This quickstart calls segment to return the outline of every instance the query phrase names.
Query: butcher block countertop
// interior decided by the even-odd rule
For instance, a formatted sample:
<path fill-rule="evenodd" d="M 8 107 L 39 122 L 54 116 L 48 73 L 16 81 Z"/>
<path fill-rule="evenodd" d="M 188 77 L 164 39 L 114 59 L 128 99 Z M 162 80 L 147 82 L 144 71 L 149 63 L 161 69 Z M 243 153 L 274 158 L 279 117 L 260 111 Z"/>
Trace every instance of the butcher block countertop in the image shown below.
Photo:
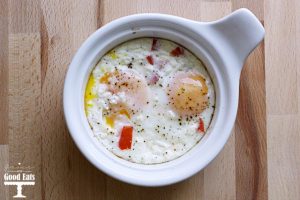
<path fill-rule="evenodd" d="M 300 194 L 300 31 L 300 0 L 213 0 L 56 0 L 0 0 L 0 159 L 0 200 L 12 199 L 17 192 L 16 186 L 4 186 L 4 173 L 13 167 L 30 167 L 31 172 L 35 174 L 35 186 L 23 186 L 22 192 L 28 199 L 45 200 L 56 199 L 76 200 L 123 199 L 138 200 L 142 199 L 211 200 L 251 200 L 255 199 L 288 200 L 300 200 Z M 104 174 L 89 163 L 79 151 L 69 135 L 63 115 L 62 96 L 65 75 L 73 55 L 87 37 L 97 29 L 114 19 L 134 13 L 150 12 L 165 13 L 201 21 L 210 21 L 218 19 L 241 7 L 245 7 L 254 12 L 266 29 L 265 39 L 248 58 L 242 71 L 240 85 L 239 108 L 236 122 L 230 138 L 224 149 L 212 163 L 202 171 L 185 181 L 169 186 L 154 188 L 139 187 L 120 182 Z"/>

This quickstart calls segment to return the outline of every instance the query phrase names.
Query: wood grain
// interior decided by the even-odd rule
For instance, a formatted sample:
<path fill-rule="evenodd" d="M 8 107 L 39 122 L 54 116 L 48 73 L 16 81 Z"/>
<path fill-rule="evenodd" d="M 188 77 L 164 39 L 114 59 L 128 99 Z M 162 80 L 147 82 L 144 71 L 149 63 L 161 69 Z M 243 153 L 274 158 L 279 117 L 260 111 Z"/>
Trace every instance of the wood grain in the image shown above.
<path fill-rule="evenodd" d="M 7 99 L 8 93 L 8 1 L 6 0 L 1 0 L 0 3 L 0 9 L 1 7 L 0 16 L 0 47 L 1 45 L 0 52 L 0 78 L 1 82 L 0 87 L 0 137 L 0 145 L 3 144 L 7 144 L 8 142 L 8 120 L 7 115 L 8 117 L 8 97 Z"/>
<path fill-rule="evenodd" d="M 161 12 L 161 13 L 177 15 L 191 19 L 200 20 L 200 12 L 199 12 L 201 5 L 201 0 L 191 0 L 187 3 L 183 0 L 169 0 L 165 1 L 157 0 L 150 0 L 152 1 L 144 0 L 103 0 L 102 2 L 104 10 L 103 22 L 106 23 L 110 21 L 119 17 L 137 13 L 148 12 Z M 191 12 L 192 9 L 193 11 L 196 7 L 197 12 Z M 180 9 L 184 7 L 186 9 Z"/>
<path fill-rule="evenodd" d="M 9 35 L 9 104 L 9 113 L 8 117 L 9 123 L 9 166 L 16 166 L 20 163 L 24 166 L 28 166 L 33 167 L 37 178 L 37 183 L 39 183 L 30 194 L 29 198 L 33 198 L 35 195 L 40 196 L 40 182 L 38 177 L 40 177 L 41 151 L 41 131 L 40 104 L 40 97 L 41 93 L 40 86 L 40 38 L 39 34 L 29 33 L 19 33 Z M 12 191 L 11 196 L 16 192 Z"/>
<path fill-rule="evenodd" d="M 297 63 L 296 47 L 297 43 L 296 37 L 300 37 L 296 33 L 296 11 L 297 13 L 296 4 L 297 0 L 289 1 L 280 0 L 275 2 L 271 1 L 266 1 L 265 8 L 270 11 L 266 15 L 266 37 L 265 36 L 266 44 L 266 67 L 266 77 L 267 99 L 271 99 L 273 100 L 268 102 L 267 107 L 268 114 L 298 114 L 298 98 L 293 97 L 298 97 L 297 82 Z"/>
<path fill-rule="evenodd" d="M 10 0 L 8 6 L 9 4 L 8 10 L 9 8 L 9 33 L 26 33 L 39 32 L 40 12 L 39 13 L 40 6 L 40 2 L 35 0 Z"/>
<path fill-rule="evenodd" d="M 299 154 L 300 150 L 299 145 L 300 137 L 299 133 L 300 129 L 299 123 L 300 119 L 299 109 L 300 103 L 300 61 L 299 57 L 300 43 L 299 39 L 300 33 L 299 25 L 300 23 L 300 17 L 299 10 L 300 2 L 296 0 L 288 1 L 275 1 L 265 0 L 265 10 L 269 10 L 265 14 L 265 21 L 266 33 L 265 42 L 266 46 L 265 51 L 266 75 L 267 127 L 268 131 L 267 138 L 268 146 L 267 150 L 268 166 L 268 192 L 270 199 L 300 199 L 300 158 Z"/>
<path fill-rule="evenodd" d="M 8 145 L 0 145 L 0 174 L 3 176 L 0 176 L 0 194 L 2 199 L 9 199 L 9 188 L 4 186 L 4 175 L 9 164 L 8 163 L 9 156 L 8 149 Z"/>
<path fill-rule="evenodd" d="M 300 186 L 299 182 L 300 178 L 300 170 L 299 172 L 300 161 L 299 157 L 300 147 L 298 142 L 300 141 L 299 128 L 299 122 L 300 118 L 294 115 L 269 115 L 268 118 L 268 167 L 268 173 L 269 188 L 268 188 L 270 199 L 278 200 L 285 199 L 300 199 Z M 277 138 L 281 138 L 280 142 Z M 294 141 L 298 141 L 297 143 Z"/>
<path fill-rule="evenodd" d="M 299 112 L 300 100 L 300 58 L 300 25 L 300 14 L 297 9 L 300 5 L 300 1 L 294 0 L 287 1 L 255 0 L 166 0 L 91 0 L 87 1 L 75 0 L 0 0 L 0 116 L 0 178 L 5 170 L 5 168 L 21 162 L 23 166 L 30 165 L 37 176 L 36 186 L 23 189 L 28 199 L 154 199 L 170 200 L 203 199 L 215 200 L 226 199 L 230 200 L 265 199 L 300 199 L 300 149 L 298 144 L 300 140 Z M 156 12 L 176 15 L 200 21 L 211 21 L 222 17 L 241 7 L 246 7 L 252 10 L 264 24 L 266 29 L 265 41 L 250 56 L 245 64 L 241 77 L 239 110 L 233 133 L 223 150 L 211 164 L 204 170 L 187 180 L 170 186 L 154 188 L 139 187 L 120 182 L 105 175 L 90 164 L 79 151 L 70 137 L 63 118 L 62 101 L 62 92 L 65 74 L 69 64 L 75 52 L 85 39 L 98 28 L 116 18 L 134 13 L 149 12 Z M 4 186 L 2 178 L 0 181 L 0 199 L 10 199 L 15 193 L 15 188 Z"/>
<path fill-rule="evenodd" d="M 105 199 L 105 179 L 106 177 L 89 163 L 82 155 L 76 147 L 70 137 L 65 124 L 62 109 L 62 93 L 65 74 L 71 59 L 76 50 L 86 37 L 97 29 L 97 19 L 96 15 L 98 6 L 96 1 L 45 1 L 41 1 L 42 20 L 43 45 L 47 47 L 43 53 L 44 58 L 42 61 L 44 78 L 42 88 L 42 117 L 43 121 L 42 154 L 42 164 L 43 182 L 42 195 L 44 199 Z"/>
<path fill-rule="evenodd" d="M 40 82 L 41 66 L 40 56 L 41 40 L 39 30 L 39 11 L 40 3 L 32 0 L 23 0 L 25 1 L 11 0 L 8 7 L 9 11 L 8 26 L 9 30 L 8 45 L 8 61 L 9 65 L 8 82 L 8 107 L 9 111 L 8 115 L 9 137 L 9 166 L 17 166 L 19 162 L 23 166 L 30 166 L 36 175 L 36 186 L 32 187 L 26 188 L 27 193 L 27 197 L 32 199 L 41 197 L 41 118 L 40 114 L 41 98 Z M 11 188 L 9 193 L 12 197 L 16 191 Z"/>
<path fill-rule="evenodd" d="M 236 133 L 235 136 L 236 158 L 236 173 L 237 199 L 267 199 L 267 159 L 266 155 L 267 151 L 266 140 L 267 135 L 266 128 L 266 116 L 265 93 L 265 81 L 264 58 L 264 46 L 262 42 L 248 58 L 242 71 L 240 83 L 240 98 L 235 129 Z M 249 177 L 253 177 L 250 180 Z"/>

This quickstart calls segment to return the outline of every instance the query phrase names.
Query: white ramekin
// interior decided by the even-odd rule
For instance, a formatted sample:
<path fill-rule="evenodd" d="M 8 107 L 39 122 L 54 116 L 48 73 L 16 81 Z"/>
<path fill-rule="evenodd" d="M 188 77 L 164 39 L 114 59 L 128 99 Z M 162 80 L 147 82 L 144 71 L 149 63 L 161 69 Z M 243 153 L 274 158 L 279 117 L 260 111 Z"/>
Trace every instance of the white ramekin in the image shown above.
<path fill-rule="evenodd" d="M 264 29 L 256 17 L 248 9 L 241 9 L 220 20 L 208 23 L 203 23 L 169 15 L 159 14 L 138 14 L 125 17 L 112 21 L 99 29 L 88 38 L 79 49 L 71 62 L 66 76 L 64 88 L 63 101 L 65 118 L 71 135 L 80 150 L 92 164 L 105 173 L 119 180 L 133 184 L 147 186 L 159 186 L 171 184 L 188 178 L 201 170 L 212 161 L 221 150 L 229 137 L 236 117 L 238 102 L 239 77 L 245 59 L 264 37 Z M 144 165 L 129 162 L 119 158 L 104 148 L 99 142 L 94 139 L 84 111 L 84 93 L 87 81 L 91 71 L 99 59 L 112 48 L 125 41 L 140 37 L 155 37 L 168 39 L 176 42 L 184 46 L 191 51 L 204 62 L 214 82 L 216 93 L 216 108 L 212 123 L 202 140 L 188 152 L 179 158 L 166 163 L 151 165 Z"/>

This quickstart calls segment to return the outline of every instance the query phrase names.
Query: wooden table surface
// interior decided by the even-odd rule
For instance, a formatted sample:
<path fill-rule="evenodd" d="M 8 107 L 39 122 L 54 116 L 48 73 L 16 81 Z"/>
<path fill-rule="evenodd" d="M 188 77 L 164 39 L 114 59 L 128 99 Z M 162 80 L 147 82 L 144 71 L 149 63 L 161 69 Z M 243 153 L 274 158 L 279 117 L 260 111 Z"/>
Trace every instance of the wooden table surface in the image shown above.
<path fill-rule="evenodd" d="M 36 176 L 36 186 L 22 188 L 28 199 L 76 199 L 173 199 L 244 200 L 257 199 L 300 200 L 300 72 L 300 0 L 229 0 L 225 1 L 217 0 L 88 0 L 0 0 L 0 158 L 0 199 L 11 199 L 16 193 L 16 187 L 3 185 L 3 174 L 7 168 L 18 165 L 31 167 Z M 204 170 L 187 180 L 174 185 L 157 188 L 149 188 L 133 186 L 114 180 L 96 169 L 81 154 L 70 137 L 63 116 L 62 95 L 65 73 L 76 50 L 87 37 L 97 29 L 113 19 L 133 13 L 148 12 L 168 13 L 196 20 L 209 21 L 220 18 L 241 7 L 246 7 L 253 11 L 265 26 L 266 32 L 265 40 L 248 58 L 241 75 L 239 111 L 233 133 L 220 155 Z"/>

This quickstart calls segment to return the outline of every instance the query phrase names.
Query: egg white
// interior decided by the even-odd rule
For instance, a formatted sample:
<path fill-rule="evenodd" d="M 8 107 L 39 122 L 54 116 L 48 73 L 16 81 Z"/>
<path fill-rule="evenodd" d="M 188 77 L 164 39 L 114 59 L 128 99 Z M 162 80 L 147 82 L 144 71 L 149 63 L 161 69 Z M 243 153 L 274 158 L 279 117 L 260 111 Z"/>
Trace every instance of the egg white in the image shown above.
<path fill-rule="evenodd" d="M 123 43 L 101 58 L 92 72 L 95 82 L 92 88 L 95 98 L 86 100 L 90 106 L 86 106 L 87 117 L 94 134 L 101 144 L 114 154 L 122 158 L 135 163 L 150 164 L 161 163 L 175 159 L 184 154 L 199 142 L 204 134 L 197 131 L 199 124 L 199 116 L 203 119 L 205 131 L 207 130 L 210 124 L 213 115 L 215 102 L 215 95 L 213 83 L 205 67 L 200 60 L 184 48 L 184 56 L 173 57 L 169 54 L 179 44 L 163 39 L 158 39 L 160 46 L 157 51 L 151 51 L 152 38 L 140 38 Z M 152 85 L 148 85 L 149 98 L 148 103 L 138 110 L 128 120 L 125 116 L 121 116 L 115 121 L 115 125 L 112 129 L 103 118 L 103 112 L 118 103 L 127 103 L 126 94 L 122 93 L 114 94 L 108 91 L 107 86 L 99 81 L 102 76 L 107 72 L 113 72 L 116 70 L 127 70 L 130 62 L 130 70 L 134 70 L 147 80 L 155 73 L 160 77 L 156 84 Z M 179 71 L 187 72 L 192 71 L 199 73 L 206 79 L 206 83 L 208 87 L 209 105 L 203 112 L 193 117 L 181 117 L 171 108 L 166 91 L 167 86 L 171 83 L 172 77 Z M 133 125 L 133 133 L 132 148 L 128 150 L 121 150 L 118 145 L 121 128 L 127 124 Z M 153 66 L 144 58 L 150 54 L 155 60 L 163 61 L 164 66 L 159 69 L 156 62 Z"/>

